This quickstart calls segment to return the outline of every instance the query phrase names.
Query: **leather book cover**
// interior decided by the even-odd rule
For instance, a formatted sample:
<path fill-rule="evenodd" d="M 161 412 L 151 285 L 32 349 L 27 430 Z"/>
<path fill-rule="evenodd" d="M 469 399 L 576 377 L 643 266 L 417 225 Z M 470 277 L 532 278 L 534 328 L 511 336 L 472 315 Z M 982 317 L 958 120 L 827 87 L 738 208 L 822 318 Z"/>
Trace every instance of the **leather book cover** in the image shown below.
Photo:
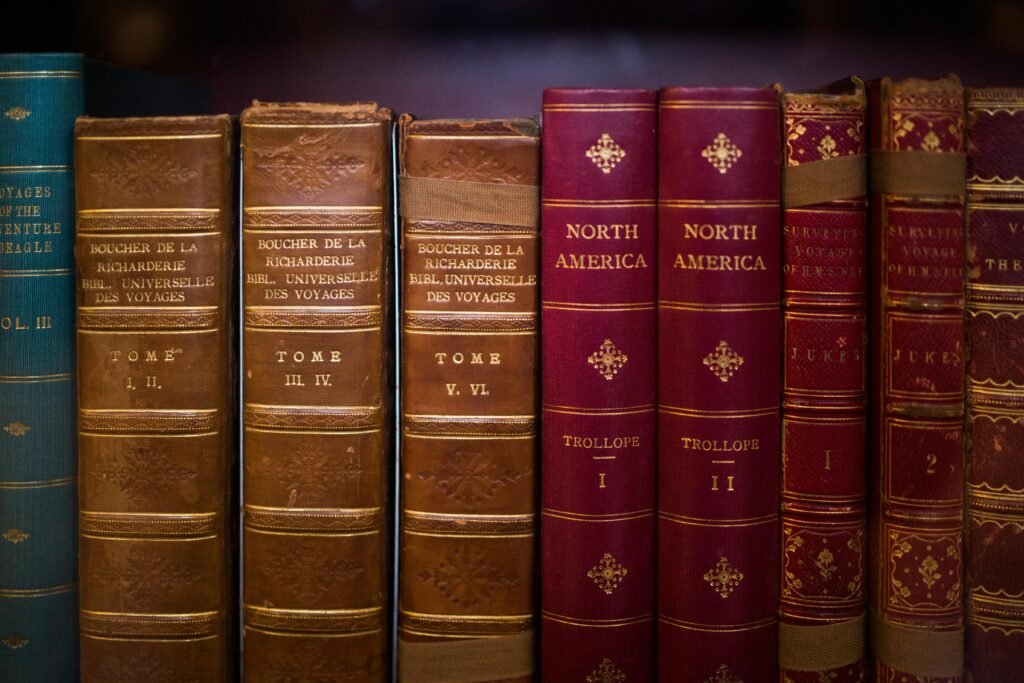
<path fill-rule="evenodd" d="M 966 278 L 967 336 L 967 505 L 965 547 L 966 621 L 966 674 L 975 683 L 1003 683 L 1024 672 L 1024 577 L 1019 569 L 1024 565 L 1024 461 L 1019 457 L 1024 444 L 1024 134 L 1024 90 L 1005 88 L 966 89 L 967 128 L 967 274 Z"/>
<path fill-rule="evenodd" d="M 961 680 L 963 655 L 962 569 L 964 344 L 964 187 L 964 98 L 960 81 L 953 76 L 934 80 L 873 81 L 868 84 L 870 180 L 870 331 L 871 437 L 869 552 L 869 590 L 871 667 L 877 681 L 915 680 L 944 683 Z"/>
<path fill-rule="evenodd" d="M 776 87 L 759 88 L 670 88 L 661 90 L 659 103 L 658 288 L 658 535 L 659 680 L 756 683 L 777 680 L 777 617 L 779 586 L 779 502 L 781 357 L 781 142 L 780 95 Z"/>
<path fill-rule="evenodd" d="M 406 115 L 399 121 L 399 210 L 402 220 L 402 412 L 398 676 L 403 683 L 535 680 L 535 643 L 538 390 L 539 128 L 534 120 L 415 120 Z"/>
<path fill-rule="evenodd" d="M 616 680 L 649 681 L 654 679 L 655 507 L 656 274 L 655 251 L 657 233 L 656 90 L 549 89 L 544 92 L 542 153 L 542 357 L 541 672 L 546 681 Z"/>
<path fill-rule="evenodd" d="M 77 223 L 80 510 L 81 676 L 85 682 L 172 680 L 228 681 L 233 671 L 235 601 L 233 579 L 234 510 L 230 506 L 235 463 L 235 386 L 232 300 L 235 252 L 233 124 L 228 116 L 77 120 L 75 140 Z"/>
<path fill-rule="evenodd" d="M 388 679 L 390 540 L 387 495 L 391 441 L 389 305 L 391 112 L 374 104 L 256 104 L 242 113 L 243 195 L 243 284 L 244 560 L 243 611 L 245 681 L 256 682 L 321 679 L 383 682 Z"/>
<path fill-rule="evenodd" d="M 836 188 L 825 202 L 814 198 L 786 202 L 783 217 L 783 368 L 780 627 L 780 680 L 786 683 L 851 683 L 863 680 L 865 639 L 866 453 L 867 238 L 866 229 L 866 96 L 862 82 L 851 79 L 839 93 L 787 93 L 783 96 L 785 185 L 808 183 L 799 173 L 819 174 L 846 163 L 858 182 L 849 189 Z"/>

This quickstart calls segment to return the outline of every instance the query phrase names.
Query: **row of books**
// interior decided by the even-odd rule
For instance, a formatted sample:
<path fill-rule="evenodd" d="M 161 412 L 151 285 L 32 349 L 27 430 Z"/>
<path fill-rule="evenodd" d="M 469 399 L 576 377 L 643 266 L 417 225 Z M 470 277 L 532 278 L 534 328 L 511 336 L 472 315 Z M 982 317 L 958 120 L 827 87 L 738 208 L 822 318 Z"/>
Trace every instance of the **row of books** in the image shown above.
<path fill-rule="evenodd" d="M 1024 438 L 1024 247 L 1017 247 L 1024 205 L 1024 89 L 963 88 L 957 79 L 843 81 L 817 93 L 784 93 L 780 88 L 548 89 L 538 120 L 419 120 L 370 104 L 254 104 L 235 122 L 230 116 L 81 117 L 90 74 L 76 55 L 0 55 L 0 424 L 0 680 L 191 681 L 486 681 L 691 682 L 1012 681 L 1024 665 L 1023 482 L 1014 461 Z"/>

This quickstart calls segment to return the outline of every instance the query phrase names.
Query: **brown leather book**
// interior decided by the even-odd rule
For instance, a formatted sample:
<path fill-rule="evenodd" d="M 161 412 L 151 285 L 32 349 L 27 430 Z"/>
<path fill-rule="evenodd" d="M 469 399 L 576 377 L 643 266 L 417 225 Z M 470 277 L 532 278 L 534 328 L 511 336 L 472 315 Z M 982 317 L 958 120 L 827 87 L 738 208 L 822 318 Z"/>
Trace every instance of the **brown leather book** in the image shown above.
<path fill-rule="evenodd" d="M 527 681 L 534 680 L 536 469 L 538 404 L 538 323 L 539 128 L 533 120 L 418 121 L 405 116 L 400 121 L 400 205 L 403 259 L 402 367 L 402 488 L 398 675 L 402 683 L 427 683 L 435 681 Z"/>
<path fill-rule="evenodd" d="M 390 246 L 389 175 L 391 112 L 372 104 L 256 104 L 242 113 L 243 185 L 244 361 L 244 665 L 246 681 L 319 680 L 386 681 L 388 674 L 388 542 L 386 500 L 389 445 L 387 291 Z"/>
<path fill-rule="evenodd" d="M 234 252 L 233 135 L 229 116 L 177 118 L 79 119 L 76 128 L 80 505 L 81 677 L 86 682 L 169 680 L 228 681 L 232 676 L 234 598 L 231 551 L 234 514 L 228 513 L 235 458 L 235 383 L 231 299 Z"/>

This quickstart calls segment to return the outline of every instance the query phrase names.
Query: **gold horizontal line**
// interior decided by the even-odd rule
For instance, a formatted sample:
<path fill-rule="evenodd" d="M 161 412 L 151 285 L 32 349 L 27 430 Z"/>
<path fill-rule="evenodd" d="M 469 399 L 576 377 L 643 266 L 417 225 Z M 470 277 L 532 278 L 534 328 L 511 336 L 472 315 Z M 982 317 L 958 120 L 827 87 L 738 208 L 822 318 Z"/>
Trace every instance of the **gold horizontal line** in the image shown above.
<path fill-rule="evenodd" d="M 223 637 L 219 634 L 208 635 L 183 638 L 178 637 L 170 638 L 163 638 L 144 636 L 145 643 L 172 643 L 179 644 L 185 642 L 199 642 L 211 640 L 216 640 Z M 138 636 L 133 637 L 125 636 L 101 636 L 88 632 L 84 632 L 80 635 L 82 639 L 88 638 L 91 640 L 108 641 L 118 643 L 123 643 L 128 640 L 139 638 Z"/>
<path fill-rule="evenodd" d="M 68 165 L 7 165 L 5 166 L 0 166 L 0 173 L 38 172 L 70 172 L 73 168 Z"/>
<path fill-rule="evenodd" d="M 216 214 L 221 212 L 220 208 L 206 207 L 134 207 L 130 208 L 108 208 L 78 209 L 76 213 L 83 214 L 113 214 L 136 213 L 142 214 L 155 213 L 203 213 Z"/>
<path fill-rule="evenodd" d="M 343 530 L 333 530 L 327 529 L 320 531 L 276 531 L 257 526 L 252 525 L 244 521 L 242 525 L 247 533 L 280 536 L 297 537 L 295 536 L 321 538 L 326 536 L 335 537 L 346 537 L 380 535 L 386 529 L 377 529 L 356 532 Z"/>
<path fill-rule="evenodd" d="M 449 440 L 453 439 L 460 440 L 482 441 L 491 440 L 532 440 L 537 438 L 536 433 L 524 434 L 503 434 L 499 435 L 479 434 L 469 434 L 462 432 L 455 433 L 447 435 L 443 434 L 423 434 L 411 432 L 407 428 L 403 430 L 402 436 L 406 438 L 413 438 L 429 440 Z"/>
<path fill-rule="evenodd" d="M 472 140 L 505 140 L 529 142 L 535 142 L 539 140 L 539 136 L 519 134 L 501 134 L 497 133 L 489 134 L 484 133 L 478 134 L 444 134 L 422 133 L 409 133 L 404 137 L 411 138 L 434 139 L 452 139 L 459 140 L 463 139 Z"/>
<path fill-rule="evenodd" d="M 545 610 L 541 612 L 541 618 L 543 619 L 576 626 L 596 628 L 607 628 L 622 627 L 652 621 L 654 617 L 653 613 L 648 613 L 634 617 L 629 617 L 617 619 L 590 619 L 576 618 L 568 615 L 564 615 Z"/>
<path fill-rule="evenodd" d="M 0 79 L 21 79 L 44 78 L 77 78 L 81 77 L 82 71 L 78 70 L 37 70 L 33 71 L 8 71 L 0 72 Z"/>
<path fill-rule="evenodd" d="M 70 381 L 75 379 L 75 373 L 57 373 L 45 375 L 0 375 L 0 383 L 30 383 L 43 382 Z"/>
<path fill-rule="evenodd" d="M 533 414 L 513 414 L 483 415 L 447 414 L 403 413 L 403 417 L 414 419 L 427 419 L 436 418 L 456 421 L 461 420 L 474 421 L 482 419 L 488 419 L 500 422 L 510 420 L 533 420 L 537 417 Z"/>
<path fill-rule="evenodd" d="M 658 300 L 659 309 L 671 309 L 698 311 L 720 312 L 724 313 L 760 311 L 776 311 L 781 309 L 781 302 L 777 301 L 773 302 L 735 303 L 718 304 L 695 302 L 682 302 L 663 300 Z"/>
<path fill-rule="evenodd" d="M 262 205 L 248 206 L 243 207 L 244 212 L 279 212 L 283 211 L 288 212 L 294 211 L 309 212 L 323 212 L 327 213 L 351 211 L 352 212 L 376 212 L 383 213 L 384 209 L 383 205 Z"/>
<path fill-rule="evenodd" d="M 659 107 L 675 105 L 686 105 L 695 104 L 707 106 L 733 105 L 754 106 L 758 106 L 773 109 L 779 109 L 779 103 L 760 99 L 752 100 L 742 100 L 726 99 L 722 100 L 702 99 L 661 99 L 658 103 Z"/>
<path fill-rule="evenodd" d="M 659 510 L 658 517 L 667 521 L 687 525 L 709 527 L 736 527 L 759 526 L 779 521 L 779 515 L 775 513 L 758 517 L 730 519 L 709 519 L 677 515 Z"/>
<path fill-rule="evenodd" d="M 216 133 L 198 133 L 196 134 L 178 134 L 156 135 L 127 135 L 123 136 L 111 135 L 106 136 L 98 135 L 81 135 L 75 137 L 76 141 L 127 141 L 150 140 L 171 140 L 194 139 L 215 139 L 224 138 L 226 134 Z"/>
<path fill-rule="evenodd" d="M 574 199 L 561 199 L 551 198 L 542 200 L 542 207 L 563 208 L 588 208 L 592 207 L 601 208 L 652 208 L 657 206 L 657 202 L 655 199 L 621 200 L 596 200 Z"/>
<path fill-rule="evenodd" d="M 463 330 L 421 330 L 404 328 L 402 334 L 407 334 L 430 335 L 434 336 L 441 335 L 453 335 L 462 336 L 473 335 L 496 336 L 537 336 L 538 330 L 512 331 L 484 330 L 465 331 Z M 329 332 L 343 331 L 345 330 L 326 330 Z"/>
<path fill-rule="evenodd" d="M 351 121 L 353 122 L 335 123 L 302 123 L 244 123 L 240 126 L 244 129 L 249 128 L 339 128 L 362 127 L 382 127 L 387 125 L 386 121 Z"/>
<path fill-rule="evenodd" d="M 249 432 L 273 434 L 335 436 L 345 436 L 360 435 L 382 433 L 383 426 L 375 428 L 357 429 L 339 428 L 334 430 L 326 429 L 317 430 L 305 429 L 299 429 L 288 427 L 272 428 L 252 426 L 247 422 L 244 426 L 244 431 Z"/>
<path fill-rule="evenodd" d="M 636 306 L 625 307 L 605 306 L 599 308 L 562 305 L 543 304 L 541 309 L 546 310 L 575 311 L 582 312 L 608 313 L 653 311 L 657 309 L 654 305 Z"/>
<path fill-rule="evenodd" d="M 659 207 L 676 208 L 699 208 L 708 209 L 731 208 L 768 208 L 777 209 L 781 206 L 779 200 L 761 200 L 751 201 L 723 200 L 678 199 L 659 199 L 658 203 Z"/>
<path fill-rule="evenodd" d="M 6 589 L 0 588 L 0 598 L 26 598 L 43 597 L 61 594 L 74 591 L 78 586 L 77 582 L 45 588 L 33 589 Z"/>
<path fill-rule="evenodd" d="M 66 275 L 73 275 L 76 271 L 71 268 L 54 268 L 50 269 L 26 269 L 22 270 L 14 269 L 0 270 L 0 277 L 18 277 L 41 276 Z"/>
<path fill-rule="evenodd" d="M 578 415 L 615 415 L 636 414 L 652 412 L 656 409 L 656 405 L 652 404 L 634 406 L 626 406 L 614 408 L 597 408 L 589 409 L 584 407 L 555 405 L 551 404 L 545 404 L 542 408 L 544 411 Z"/>
<path fill-rule="evenodd" d="M 0 481 L 0 490 L 13 490 L 28 489 L 47 488 L 74 485 L 77 481 L 77 477 L 73 476 L 41 480 L 13 481 Z"/>
<path fill-rule="evenodd" d="M 648 310 L 654 308 L 655 301 L 633 302 L 621 302 L 591 303 L 545 300 L 541 302 L 543 306 L 560 306 L 593 309 L 598 311 L 607 309 L 607 307 L 628 308 L 634 307 L 641 310 Z"/>
<path fill-rule="evenodd" d="M 408 529 L 403 526 L 402 532 L 409 535 L 444 538 L 475 538 L 479 539 L 488 538 L 498 538 L 502 539 L 517 538 L 533 538 L 537 536 L 537 532 L 519 533 L 503 533 L 497 532 L 486 534 L 468 534 L 462 533 L 456 530 L 451 533 L 427 532 Z"/>
<path fill-rule="evenodd" d="M 655 103 L 636 103 L 625 102 L 621 103 L 560 103 L 546 104 L 542 106 L 542 111 L 571 112 L 591 112 L 614 111 L 655 111 L 657 107 Z"/>
<path fill-rule="evenodd" d="M 711 411 L 666 405 L 662 404 L 658 406 L 659 412 L 687 417 L 710 418 L 748 418 L 769 416 L 778 414 L 780 412 L 777 406 L 746 410 L 733 410 Z"/>
<path fill-rule="evenodd" d="M 96 540 L 119 541 L 129 542 L 143 539 L 147 542 L 178 543 L 182 543 L 213 540 L 224 538 L 221 534 L 214 533 L 201 536 L 173 537 L 163 537 L 151 535 L 151 532 L 139 532 L 125 531 L 123 536 L 117 536 L 112 533 L 94 534 L 81 532 L 78 537 Z"/>
<path fill-rule="evenodd" d="M 536 616 L 532 613 L 510 615 L 465 614 L 461 615 L 419 612 L 410 610 L 400 609 L 399 613 L 406 616 L 417 617 L 448 619 L 467 622 L 480 621 L 503 621 L 512 622 L 531 621 Z"/>
<path fill-rule="evenodd" d="M 710 632 L 740 632 L 761 629 L 769 626 L 774 627 L 777 622 L 777 618 L 775 617 L 755 622 L 750 622 L 742 624 L 728 625 L 721 625 L 703 624 L 679 620 L 662 615 L 658 618 L 660 622 L 668 625 L 687 630 Z"/>
<path fill-rule="evenodd" d="M 613 523 L 640 520 L 638 519 L 654 518 L 654 511 L 651 509 L 629 513 L 602 515 L 593 515 L 579 514 L 543 509 L 541 514 L 545 517 L 549 517 L 568 521 L 594 523 Z"/>

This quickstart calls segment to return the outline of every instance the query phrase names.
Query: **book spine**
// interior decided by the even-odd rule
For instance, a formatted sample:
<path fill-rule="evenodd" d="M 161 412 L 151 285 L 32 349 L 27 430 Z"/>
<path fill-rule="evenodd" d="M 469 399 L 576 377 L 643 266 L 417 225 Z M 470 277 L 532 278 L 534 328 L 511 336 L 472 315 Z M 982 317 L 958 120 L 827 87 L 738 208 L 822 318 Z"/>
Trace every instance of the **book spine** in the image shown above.
<path fill-rule="evenodd" d="M 1024 670 L 1024 577 L 1018 569 L 1024 565 L 1024 547 L 1019 540 L 1024 527 L 1024 469 L 1018 456 L 1024 446 L 1024 239 L 1024 118 L 1024 89 L 967 89 L 968 152 L 967 191 L 967 282 L 966 286 L 967 328 L 967 505 L 965 549 L 966 600 L 966 671 L 973 683 L 995 683 L 1008 680 L 1012 673 Z"/>
<path fill-rule="evenodd" d="M 838 683 L 860 682 L 864 676 L 866 507 L 866 260 L 866 197 L 862 194 L 815 204 L 787 207 L 784 212 L 783 367 L 780 629 L 780 679 L 794 683 L 815 683 L 824 679 Z M 866 96 L 859 80 L 840 94 L 785 94 L 784 101 L 785 162 L 788 170 L 848 157 L 858 160 L 861 180 L 866 172 Z M 819 648 L 820 642 L 831 642 L 831 648 Z"/>
<path fill-rule="evenodd" d="M 961 572 L 962 568 L 964 344 L 963 151 L 964 129 L 963 90 L 955 77 L 937 80 L 873 81 L 868 86 L 872 194 L 870 216 L 872 290 L 870 302 L 872 408 L 871 413 L 870 607 L 873 612 L 870 627 L 874 677 L 886 681 L 915 676 L 924 681 L 961 681 L 963 651 Z M 915 163 L 948 163 L 940 175 L 948 181 L 932 192 L 930 175 L 898 162 L 903 158 Z"/>
<path fill-rule="evenodd" d="M 401 681 L 445 680 L 449 670 L 459 670 L 463 681 L 534 681 L 536 478 L 538 402 L 538 319 L 539 129 L 531 120 L 412 121 L 406 116 L 400 122 L 400 211 L 402 218 L 403 289 L 402 338 L 402 487 L 398 674 Z"/>
<path fill-rule="evenodd" d="M 659 676 L 661 681 L 773 681 L 777 679 L 777 617 L 779 586 L 779 449 L 781 373 L 781 127 L 779 94 L 776 89 L 669 88 L 661 91 L 659 106 L 658 290 Z"/>
<path fill-rule="evenodd" d="M 234 385 L 231 300 L 234 241 L 231 120 L 227 116 L 139 119 L 78 119 L 75 136 L 77 217 L 80 502 L 81 672 L 83 681 L 137 680 L 158 675 L 170 680 L 228 681 L 231 676 L 233 597 L 230 547 L 234 517 L 228 503 L 234 462 Z"/>
<path fill-rule="evenodd" d="M 544 92 L 542 211 L 542 374 L 543 378 L 541 564 L 542 588 L 541 674 L 545 680 L 654 680 L 655 531 L 654 500 L 656 351 L 655 320 L 656 172 L 656 92 L 652 90 L 596 90 L 550 89 Z"/>
<path fill-rule="evenodd" d="M 72 169 L 74 119 L 84 112 L 83 63 L 78 55 L 0 55 L 0 221 L 3 227 L 0 254 L 0 672 L 11 680 L 68 682 L 78 679 L 77 540 L 77 475 L 74 325 L 74 181 Z"/>
<path fill-rule="evenodd" d="M 318 676 L 377 682 L 387 681 L 389 565 L 387 518 L 387 457 L 391 440 L 388 381 L 388 258 L 391 232 L 388 208 L 391 112 L 371 104 L 335 105 L 256 105 L 242 114 L 244 295 L 244 592 L 243 603 L 245 679 L 249 681 L 304 680 L 314 666 Z"/>

